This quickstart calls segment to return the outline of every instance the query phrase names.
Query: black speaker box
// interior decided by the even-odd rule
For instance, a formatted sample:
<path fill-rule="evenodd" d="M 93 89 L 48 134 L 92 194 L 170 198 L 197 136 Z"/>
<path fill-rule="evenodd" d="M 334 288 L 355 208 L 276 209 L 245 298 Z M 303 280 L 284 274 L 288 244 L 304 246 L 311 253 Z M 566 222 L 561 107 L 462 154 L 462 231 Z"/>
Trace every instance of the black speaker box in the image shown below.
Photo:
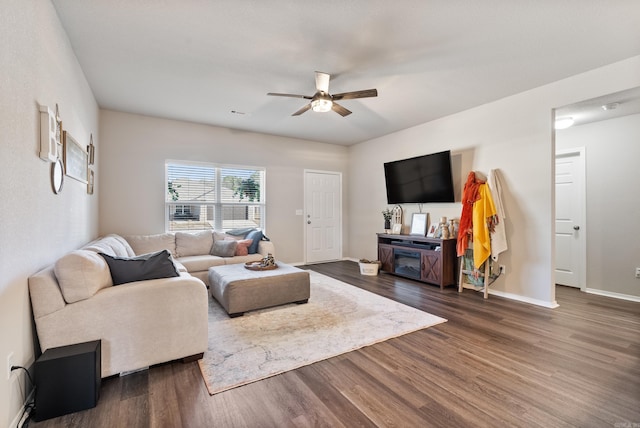
<path fill-rule="evenodd" d="M 34 420 L 40 421 L 91 408 L 96 406 L 99 396 L 101 381 L 101 340 L 47 349 L 36 361 L 34 370 L 35 382 L 35 407 Z"/>

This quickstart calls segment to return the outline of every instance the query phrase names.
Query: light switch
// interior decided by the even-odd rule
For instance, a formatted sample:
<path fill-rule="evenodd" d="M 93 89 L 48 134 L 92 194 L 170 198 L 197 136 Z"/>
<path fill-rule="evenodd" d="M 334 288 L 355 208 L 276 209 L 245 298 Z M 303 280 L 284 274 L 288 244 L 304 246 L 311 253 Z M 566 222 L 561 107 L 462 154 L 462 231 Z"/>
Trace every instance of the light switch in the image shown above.
<path fill-rule="evenodd" d="M 295 215 L 300 216 L 304 215 L 303 214 L 303 210 L 302 209 L 298 209 L 295 211 Z"/>

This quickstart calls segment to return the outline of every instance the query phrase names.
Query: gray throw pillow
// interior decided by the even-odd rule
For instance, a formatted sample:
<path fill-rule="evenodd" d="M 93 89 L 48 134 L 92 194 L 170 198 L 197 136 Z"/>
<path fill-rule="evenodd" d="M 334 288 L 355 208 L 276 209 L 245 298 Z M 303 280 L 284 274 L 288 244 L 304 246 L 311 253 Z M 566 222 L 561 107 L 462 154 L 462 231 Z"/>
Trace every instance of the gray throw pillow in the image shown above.
<path fill-rule="evenodd" d="M 224 257 L 234 257 L 237 247 L 237 240 L 216 240 L 213 245 L 211 250 L 211 254 L 215 256 Z"/>
<path fill-rule="evenodd" d="M 179 276 L 170 254 L 168 250 L 163 250 L 155 253 L 151 253 L 129 258 L 125 257 L 116 257 L 103 253 L 97 253 L 104 258 L 109 268 L 114 285 L 118 285 L 131 282 L 163 278 L 175 277 Z"/>

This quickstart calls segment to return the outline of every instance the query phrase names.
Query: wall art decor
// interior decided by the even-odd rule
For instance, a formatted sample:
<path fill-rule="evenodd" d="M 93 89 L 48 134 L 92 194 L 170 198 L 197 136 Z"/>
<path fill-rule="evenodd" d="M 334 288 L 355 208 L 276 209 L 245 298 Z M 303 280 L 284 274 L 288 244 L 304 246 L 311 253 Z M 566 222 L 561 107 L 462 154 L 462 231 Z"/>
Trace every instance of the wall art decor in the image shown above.
<path fill-rule="evenodd" d="M 94 182 L 95 178 L 94 171 L 90 169 L 89 168 L 88 175 L 87 192 L 89 195 L 93 195 L 94 191 Z"/>
<path fill-rule="evenodd" d="M 62 160 L 59 158 L 51 164 L 51 182 L 52 188 L 54 193 L 57 194 L 61 192 L 64 181 L 64 166 Z"/>
<path fill-rule="evenodd" d="M 91 133 L 90 138 L 90 142 L 88 146 L 87 145 L 88 160 L 88 164 L 90 165 L 94 165 L 95 161 L 95 147 L 93 143 L 93 137 Z"/>
<path fill-rule="evenodd" d="M 88 183 L 88 154 L 84 147 L 79 144 L 67 131 L 63 131 L 63 158 L 66 175 L 83 183 Z"/>

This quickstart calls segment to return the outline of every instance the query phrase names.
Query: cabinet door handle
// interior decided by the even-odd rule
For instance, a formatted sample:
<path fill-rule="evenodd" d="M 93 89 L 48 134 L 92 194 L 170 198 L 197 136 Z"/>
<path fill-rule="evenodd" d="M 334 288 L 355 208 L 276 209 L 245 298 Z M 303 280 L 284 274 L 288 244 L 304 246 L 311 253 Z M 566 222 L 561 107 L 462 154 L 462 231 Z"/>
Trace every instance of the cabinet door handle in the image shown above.
<path fill-rule="evenodd" d="M 580 229 L 580 226 L 576 225 L 572 227 L 574 228 L 573 229 L 577 231 L 578 230 Z"/>

